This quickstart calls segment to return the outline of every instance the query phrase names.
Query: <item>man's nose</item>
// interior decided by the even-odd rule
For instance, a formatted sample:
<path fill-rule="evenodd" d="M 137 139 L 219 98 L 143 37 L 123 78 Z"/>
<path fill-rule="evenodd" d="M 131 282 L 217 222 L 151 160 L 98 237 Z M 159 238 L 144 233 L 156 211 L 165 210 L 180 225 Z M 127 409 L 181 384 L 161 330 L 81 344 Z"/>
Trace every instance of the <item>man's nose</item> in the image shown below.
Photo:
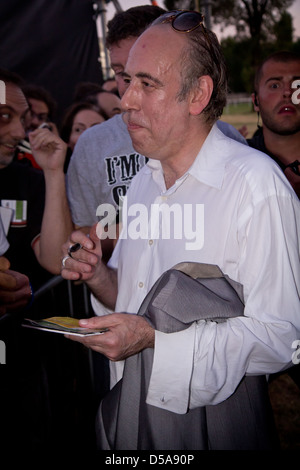
<path fill-rule="evenodd" d="M 128 109 L 129 104 L 127 103 L 129 103 L 128 98 L 128 89 L 130 88 L 127 88 L 124 92 L 121 98 L 121 107 L 123 111 L 127 111 Z"/>
<path fill-rule="evenodd" d="M 130 84 L 123 95 L 121 99 L 121 102 L 122 110 L 127 111 L 131 109 L 136 109 L 138 105 L 137 95 L 137 91 L 134 86 Z"/>
<path fill-rule="evenodd" d="M 284 97 L 291 97 L 291 96 L 293 92 L 292 87 L 291 89 L 291 84 L 289 83 L 284 85 L 283 94 Z"/>

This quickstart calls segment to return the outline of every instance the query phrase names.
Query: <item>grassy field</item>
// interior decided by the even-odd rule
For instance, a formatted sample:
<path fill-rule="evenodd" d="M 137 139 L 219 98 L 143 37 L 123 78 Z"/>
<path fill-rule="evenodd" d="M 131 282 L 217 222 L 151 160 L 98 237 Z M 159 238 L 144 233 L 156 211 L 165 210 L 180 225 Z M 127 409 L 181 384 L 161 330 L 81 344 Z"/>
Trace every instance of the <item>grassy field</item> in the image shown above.
<path fill-rule="evenodd" d="M 276 425 L 282 450 L 300 450 L 300 389 L 286 372 L 272 380 L 269 386 L 269 392 Z M 245 125 L 248 131 L 247 138 L 251 138 L 257 127 L 257 113 L 253 111 L 251 103 L 242 103 L 229 105 L 225 109 L 221 119 L 222 120 L 231 124 L 238 130 Z"/>

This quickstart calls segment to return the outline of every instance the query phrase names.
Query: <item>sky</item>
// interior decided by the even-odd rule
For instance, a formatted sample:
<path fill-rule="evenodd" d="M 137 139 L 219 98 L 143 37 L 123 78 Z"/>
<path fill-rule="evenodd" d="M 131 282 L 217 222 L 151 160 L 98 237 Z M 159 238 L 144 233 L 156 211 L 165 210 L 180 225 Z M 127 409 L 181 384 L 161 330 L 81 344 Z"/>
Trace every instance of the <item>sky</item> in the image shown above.
<path fill-rule="evenodd" d="M 300 0 L 294 0 L 292 7 L 288 10 L 291 14 L 293 18 L 293 24 L 295 31 L 294 30 L 295 37 L 300 37 Z M 118 0 L 118 2 L 123 9 L 125 10 L 131 7 L 136 6 L 147 4 L 151 4 L 151 1 L 143 0 Z M 111 1 L 105 6 L 106 10 L 106 22 L 113 17 L 116 11 L 113 1 Z M 163 0 L 156 0 L 159 7 L 165 8 Z M 219 32 L 213 27 L 214 32 L 219 36 Z M 221 37 L 218 38 L 221 39 Z"/>

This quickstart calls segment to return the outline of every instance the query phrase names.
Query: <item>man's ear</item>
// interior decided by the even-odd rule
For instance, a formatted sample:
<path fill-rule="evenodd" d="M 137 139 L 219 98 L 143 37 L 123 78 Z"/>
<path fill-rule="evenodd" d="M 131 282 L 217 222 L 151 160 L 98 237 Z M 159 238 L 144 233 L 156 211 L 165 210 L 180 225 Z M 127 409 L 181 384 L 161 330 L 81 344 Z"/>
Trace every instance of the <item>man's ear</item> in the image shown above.
<path fill-rule="evenodd" d="M 198 82 L 198 86 L 191 92 L 190 101 L 190 115 L 199 115 L 208 104 L 210 100 L 213 90 L 213 81 L 211 77 L 206 75 L 199 77 Z"/>
<path fill-rule="evenodd" d="M 255 92 L 251 94 L 252 101 L 254 106 L 254 110 L 257 112 L 259 112 L 259 105 L 258 98 L 256 92 Z"/>

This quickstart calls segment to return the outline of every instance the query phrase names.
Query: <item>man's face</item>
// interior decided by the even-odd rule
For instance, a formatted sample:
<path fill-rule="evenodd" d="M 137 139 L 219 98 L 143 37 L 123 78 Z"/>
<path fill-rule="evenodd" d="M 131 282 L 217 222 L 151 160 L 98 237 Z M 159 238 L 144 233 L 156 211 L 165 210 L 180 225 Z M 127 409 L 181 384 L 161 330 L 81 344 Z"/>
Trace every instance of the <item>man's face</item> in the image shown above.
<path fill-rule="evenodd" d="M 263 124 L 268 129 L 275 134 L 284 135 L 291 135 L 300 131 L 300 105 L 294 105 L 291 100 L 292 93 L 296 90 L 291 88 L 292 81 L 300 78 L 300 61 L 288 62 L 289 63 L 277 62 L 270 60 L 263 66 L 262 75 L 259 84 L 257 96 L 258 104 L 256 108 L 260 112 Z"/>
<path fill-rule="evenodd" d="M 133 45 L 136 41 L 138 37 L 129 37 L 131 38 L 124 39 L 120 41 L 116 44 L 113 44 L 109 49 L 111 67 L 114 72 L 119 94 L 121 98 L 126 90 L 127 86 L 124 81 L 123 74 L 130 50 Z"/>
<path fill-rule="evenodd" d="M 105 112 L 109 119 L 110 118 L 112 117 L 116 114 L 120 114 L 121 112 L 121 102 L 120 98 L 113 93 L 109 92 L 101 92 L 97 94 L 97 99 L 99 107 Z"/>
<path fill-rule="evenodd" d="M 6 83 L 6 104 L 0 104 L 0 169 L 9 165 L 13 160 L 17 145 L 25 136 L 24 125 L 24 119 L 25 115 L 28 110 L 28 104 L 23 93 L 19 87 L 10 83 Z"/>
<path fill-rule="evenodd" d="M 189 108 L 188 101 L 178 101 L 177 95 L 181 87 L 180 60 L 180 53 L 186 42 L 184 35 L 180 35 L 169 28 L 167 29 L 156 26 L 147 30 L 136 42 L 130 52 L 125 71 L 125 79 L 129 86 L 122 99 L 122 107 L 126 111 L 124 119 L 126 123 L 135 149 L 140 153 L 148 157 L 165 161 L 171 156 L 178 152 L 178 143 L 184 135 L 185 140 L 188 134 L 189 117 Z"/>
<path fill-rule="evenodd" d="M 30 106 L 30 111 L 26 114 L 25 119 L 25 128 L 27 133 L 35 130 L 42 124 L 49 120 L 49 108 L 45 102 L 37 99 L 32 98 L 28 98 L 28 102 Z"/>

